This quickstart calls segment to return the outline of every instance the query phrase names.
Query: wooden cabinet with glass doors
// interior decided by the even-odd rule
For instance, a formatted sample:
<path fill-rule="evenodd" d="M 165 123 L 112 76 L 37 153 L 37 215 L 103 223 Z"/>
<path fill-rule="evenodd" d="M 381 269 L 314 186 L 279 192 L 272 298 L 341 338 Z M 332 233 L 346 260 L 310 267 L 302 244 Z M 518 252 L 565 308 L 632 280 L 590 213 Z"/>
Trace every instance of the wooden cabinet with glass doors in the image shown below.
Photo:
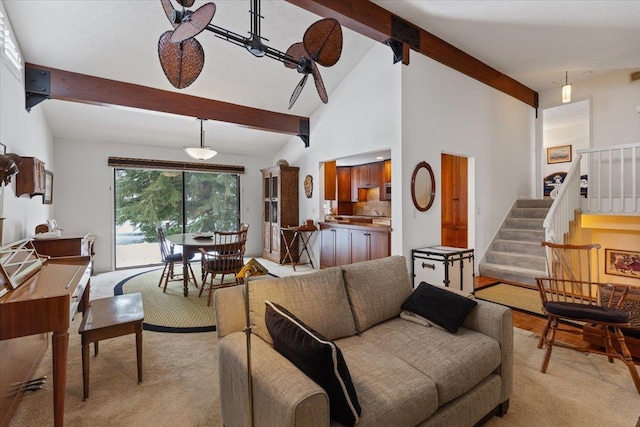
<path fill-rule="evenodd" d="M 263 251 L 262 256 L 267 259 L 281 264 L 287 251 L 280 232 L 280 228 L 299 225 L 298 202 L 299 167 L 283 166 L 275 166 L 262 170 L 263 206 Z M 297 245 L 293 244 L 291 250 L 291 255 L 296 262 L 298 258 Z"/>

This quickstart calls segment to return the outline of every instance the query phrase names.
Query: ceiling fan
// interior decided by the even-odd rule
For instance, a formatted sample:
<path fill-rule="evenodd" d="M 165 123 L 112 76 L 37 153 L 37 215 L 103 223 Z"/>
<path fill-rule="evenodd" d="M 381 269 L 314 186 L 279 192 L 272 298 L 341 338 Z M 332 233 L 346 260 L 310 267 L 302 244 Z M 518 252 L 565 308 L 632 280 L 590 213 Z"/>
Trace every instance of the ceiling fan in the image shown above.
<path fill-rule="evenodd" d="M 337 20 L 328 18 L 317 21 L 306 30 L 302 42 L 294 43 L 285 53 L 264 44 L 260 29 L 260 21 L 263 17 L 260 12 L 260 0 L 251 0 L 251 22 L 250 37 L 245 37 L 210 23 L 217 9 L 214 3 L 207 3 L 193 11 L 186 9 L 194 5 L 195 0 L 175 0 L 182 6 L 181 10 L 175 10 L 170 0 L 161 0 L 164 11 L 174 29 L 161 34 L 158 44 L 158 52 L 162 69 L 172 85 L 179 89 L 185 88 L 196 80 L 204 66 L 204 50 L 195 37 L 203 31 L 208 30 L 224 40 L 243 47 L 256 57 L 266 56 L 281 61 L 288 68 L 295 69 L 304 76 L 295 88 L 289 100 L 289 109 L 294 105 L 307 81 L 309 74 L 313 77 L 318 94 L 323 103 L 328 103 L 328 96 L 321 76 L 317 64 L 327 67 L 335 65 L 341 56 L 343 39 L 341 27 Z"/>

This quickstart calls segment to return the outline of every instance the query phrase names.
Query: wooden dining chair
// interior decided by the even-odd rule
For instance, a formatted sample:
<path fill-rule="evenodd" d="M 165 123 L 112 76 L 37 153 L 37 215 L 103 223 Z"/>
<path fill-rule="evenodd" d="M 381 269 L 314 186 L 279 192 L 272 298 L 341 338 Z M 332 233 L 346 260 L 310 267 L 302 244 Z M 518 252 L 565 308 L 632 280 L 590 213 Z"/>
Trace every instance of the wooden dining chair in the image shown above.
<path fill-rule="evenodd" d="M 183 261 L 182 252 L 175 253 L 172 246 L 171 249 L 166 241 L 164 229 L 163 227 L 157 227 L 157 236 L 160 248 L 162 262 L 165 264 L 159 281 L 158 287 L 162 286 L 162 282 L 164 281 L 163 293 L 166 293 L 167 286 L 169 281 L 182 281 L 182 275 L 175 273 L 174 266 L 177 262 L 179 266 Z M 196 278 L 190 263 L 188 261 L 188 270 L 191 274 L 193 280 L 196 287 L 198 287 Z M 194 258 L 192 253 L 189 258 L 190 259 Z"/>
<path fill-rule="evenodd" d="M 588 282 L 564 279 L 537 278 L 536 282 L 542 301 L 542 309 L 548 320 L 541 337 L 546 347 L 545 354 L 541 369 L 541 373 L 546 373 L 553 347 L 558 346 L 584 352 L 606 355 L 611 363 L 617 358 L 627 365 L 637 391 L 640 393 L 640 378 L 621 329 L 630 327 L 628 314 L 621 310 L 630 289 L 630 285 Z M 555 340 L 557 330 L 567 330 L 560 327 L 561 321 L 569 321 L 593 324 L 602 327 L 604 350 L 593 346 L 576 346 Z M 614 347 L 614 338 L 620 351 Z"/>
<path fill-rule="evenodd" d="M 207 306 L 211 305 L 213 291 L 218 288 L 237 285 L 241 282 L 236 276 L 244 265 L 244 256 L 248 229 L 246 229 L 235 232 L 216 232 L 213 237 L 215 245 L 213 252 L 210 247 L 208 252 L 203 248 L 199 248 L 202 258 L 203 280 L 199 295 L 202 296 L 206 283 L 207 277 L 210 277 L 208 288 Z M 234 275 L 234 280 L 226 284 L 224 278 L 228 275 Z M 214 281 L 217 275 L 221 275 L 220 282 L 215 284 Z"/>

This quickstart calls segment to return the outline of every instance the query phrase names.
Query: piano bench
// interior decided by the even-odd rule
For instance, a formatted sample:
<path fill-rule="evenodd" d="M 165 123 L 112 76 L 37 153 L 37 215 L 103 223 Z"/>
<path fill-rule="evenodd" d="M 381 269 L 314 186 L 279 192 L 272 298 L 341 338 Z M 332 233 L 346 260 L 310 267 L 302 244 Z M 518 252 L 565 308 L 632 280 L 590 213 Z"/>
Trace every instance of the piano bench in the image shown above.
<path fill-rule="evenodd" d="M 98 355 L 98 341 L 134 333 L 136 334 L 136 347 L 138 383 L 142 382 L 142 324 L 144 317 L 142 302 L 142 297 L 140 293 L 133 293 L 92 300 L 87 311 L 84 315 L 78 331 L 81 335 L 83 382 L 84 401 L 89 397 L 89 345 L 94 342 L 94 356 Z"/>

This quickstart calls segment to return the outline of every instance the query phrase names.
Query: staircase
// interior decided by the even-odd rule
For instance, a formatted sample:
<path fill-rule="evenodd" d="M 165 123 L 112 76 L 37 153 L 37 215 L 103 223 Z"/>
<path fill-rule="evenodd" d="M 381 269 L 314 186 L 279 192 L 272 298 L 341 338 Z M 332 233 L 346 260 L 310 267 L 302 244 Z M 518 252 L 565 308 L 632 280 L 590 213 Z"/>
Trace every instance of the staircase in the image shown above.
<path fill-rule="evenodd" d="M 535 286 L 535 278 L 545 276 L 546 272 L 545 257 L 545 251 L 541 244 L 545 237 L 543 222 L 554 200 L 550 199 L 533 200 L 529 199 L 522 199 L 517 201 L 502 225 L 496 237 L 490 246 L 483 260 L 479 265 L 480 275 L 508 282 Z"/>

